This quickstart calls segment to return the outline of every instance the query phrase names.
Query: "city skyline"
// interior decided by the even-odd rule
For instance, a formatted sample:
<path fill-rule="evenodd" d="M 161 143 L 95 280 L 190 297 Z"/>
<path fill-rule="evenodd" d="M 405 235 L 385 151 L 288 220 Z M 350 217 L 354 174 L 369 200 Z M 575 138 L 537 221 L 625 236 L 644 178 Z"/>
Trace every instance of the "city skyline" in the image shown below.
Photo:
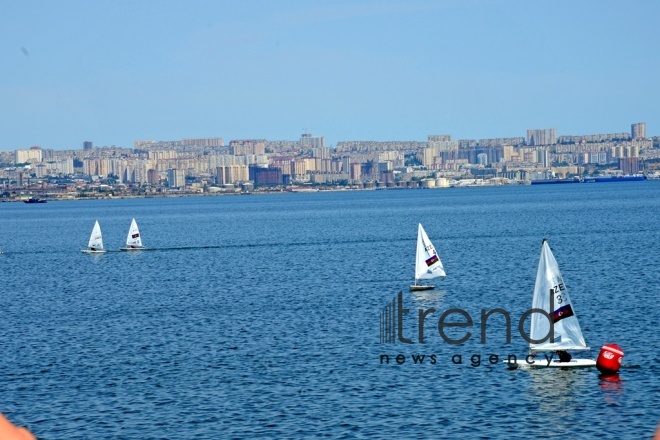
<path fill-rule="evenodd" d="M 658 114 L 653 104 L 660 96 L 653 77 L 660 61 L 651 56 L 660 39 L 652 27 L 660 6 L 648 0 L 631 5 L 618 2 L 545 3 L 457 1 L 419 2 L 286 2 L 272 5 L 266 2 L 234 3 L 225 2 L 167 3 L 152 2 L 100 4 L 71 1 L 54 4 L 37 1 L 7 4 L 0 19 L 0 56 L 4 63 L 0 76 L 0 151 L 37 146 L 56 149 L 75 149 L 89 139 L 97 146 L 133 147 L 133 141 L 218 137 L 225 139 L 295 139 L 305 131 L 326 137 L 328 146 L 351 140 L 425 140 L 428 135 L 450 132 L 453 140 L 521 136 L 531 129 L 557 128 L 557 136 L 629 131 L 630 124 L 645 120 L 649 137 L 657 134 Z M 634 13 L 635 20 L 621 19 Z"/>
<path fill-rule="evenodd" d="M 156 145 L 162 145 L 162 148 L 170 148 L 166 145 L 177 144 L 199 147 L 203 146 L 212 147 L 230 147 L 246 143 L 258 142 L 275 143 L 281 142 L 287 144 L 295 143 L 312 148 L 317 147 L 326 147 L 339 150 L 344 149 L 348 145 L 359 143 L 423 143 L 430 142 L 437 138 L 452 141 L 452 134 L 436 135 L 430 134 L 425 136 L 426 139 L 398 139 L 384 140 L 362 139 L 345 140 L 341 139 L 334 145 L 327 145 L 325 136 L 305 132 L 300 134 L 298 138 L 288 139 L 226 139 L 220 136 L 204 138 L 167 139 L 142 139 L 134 140 L 131 145 L 126 146 L 116 145 L 99 145 L 91 140 L 81 141 L 79 145 L 68 148 L 57 148 L 34 145 L 5 149 L 0 148 L 0 152 L 7 152 L 37 148 L 42 148 L 51 150 L 68 151 L 80 149 L 86 150 L 96 148 L 142 149 L 146 147 L 151 148 Z M 611 130 L 607 133 L 571 134 L 557 133 L 556 128 L 526 129 L 526 136 L 518 136 L 454 139 L 453 141 L 465 146 L 471 145 L 475 146 L 483 142 L 487 145 L 517 145 L 521 144 L 530 145 L 544 145 L 567 144 L 586 142 L 601 142 L 610 138 L 622 140 L 627 137 L 633 139 L 647 139 L 657 143 L 659 137 L 647 134 L 645 121 L 630 124 L 629 132 L 615 132 Z"/>

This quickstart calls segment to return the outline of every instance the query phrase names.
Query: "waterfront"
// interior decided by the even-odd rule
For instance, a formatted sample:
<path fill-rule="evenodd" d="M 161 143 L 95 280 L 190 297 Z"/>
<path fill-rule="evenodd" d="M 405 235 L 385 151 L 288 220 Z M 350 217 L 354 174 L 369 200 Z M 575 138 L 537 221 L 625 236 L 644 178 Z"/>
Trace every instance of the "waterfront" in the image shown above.
<path fill-rule="evenodd" d="M 430 191 L 368 191 L 297 194 L 282 196 L 97 200 L 30 205 L 11 203 L 0 205 L 0 260 L 4 287 L 0 295 L 3 386 L 0 390 L 1 411 L 42 438 L 208 438 L 250 436 L 335 436 L 528 437 L 531 430 L 546 437 L 610 435 L 618 438 L 651 436 L 660 415 L 655 399 L 659 390 L 657 312 L 660 187 L 654 182 L 632 182 L 620 185 L 520 186 Z M 514 334 L 512 345 L 505 345 L 495 323 L 487 346 L 474 339 L 460 346 L 447 346 L 429 327 L 426 345 L 378 344 L 380 309 L 412 281 L 413 257 L 418 222 L 423 224 L 438 250 L 449 275 L 434 293 L 414 296 L 404 292 L 409 309 L 461 307 L 476 317 L 481 309 L 506 308 L 516 317 L 529 308 L 541 239 L 547 237 L 559 263 L 594 358 L 601 344 L 615 341 L 626 353 L 619 383 L 601 380 L 596 371 L 511 371 L 484 361 L 489 354 L 526 353 L 526 344 Z M 156 250 L 129 255 L 117 252 L 97 256 L 81 255 L 95 219 L 99 219 L 107 249 L 119 250 L 132 217 L 138 220 L 145 246 Z M 438 353 L 438 364 L 413 365 L 410 354 Z M 382 353 L 407 355 L 405 365 L 380 365 Z M 473 368 L 467 358 L 481 353 L 482 365 Z M 462 366 L 450 363 L 456 352 L 466 357 Z"/>

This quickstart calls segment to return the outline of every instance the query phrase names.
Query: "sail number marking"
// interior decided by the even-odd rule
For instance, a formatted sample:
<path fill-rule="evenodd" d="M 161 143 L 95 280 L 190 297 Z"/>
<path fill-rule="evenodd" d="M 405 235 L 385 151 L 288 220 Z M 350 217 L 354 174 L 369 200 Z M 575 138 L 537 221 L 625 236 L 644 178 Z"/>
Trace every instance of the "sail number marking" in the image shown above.
<path fill-rule="evenodd" d="M 556 285 L 550 289 L 551 294 L 557 294 L 555 298 L 556 298 L 557 304 L 562 304 L 564 301 L 564 297 L 561 292 L 565 290 L 567 290 L 566 289 L 563 283 L 558 283 L 560 284 Z"/>

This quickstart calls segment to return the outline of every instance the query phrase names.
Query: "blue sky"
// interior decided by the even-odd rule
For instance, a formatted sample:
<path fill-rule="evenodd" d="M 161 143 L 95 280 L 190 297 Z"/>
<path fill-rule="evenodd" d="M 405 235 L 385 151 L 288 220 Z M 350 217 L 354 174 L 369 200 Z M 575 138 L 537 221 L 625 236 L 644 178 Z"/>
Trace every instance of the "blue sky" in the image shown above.
<path fill-rule="evenodd" d="M 331 146 L 342 140 L 425 140 L 429 134 L 451 134 L 453 139 L 524 136 L 528 128 L 556 128 L 558 134 L 629 132 L 631 123 L 646 121 L 648 135 L 659 135 L 659 96 L 660 1 L 364 1 L 199 1 L 25 1 L 0 3 L 0 150 L 8 150 L 38 145 L 44 148 L 79 148 L 86 139 L 102 145 L 130 147 L 136 139 L 174 140 L 193 137 L 258 138 L 293 141 L 304 131 L 325 136 Z"/>

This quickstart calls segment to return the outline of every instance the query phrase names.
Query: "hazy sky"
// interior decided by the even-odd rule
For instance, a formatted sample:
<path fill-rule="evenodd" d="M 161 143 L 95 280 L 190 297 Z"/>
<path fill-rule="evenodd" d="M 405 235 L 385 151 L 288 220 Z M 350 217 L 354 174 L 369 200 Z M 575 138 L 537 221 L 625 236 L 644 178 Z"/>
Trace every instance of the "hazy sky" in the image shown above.
<path fill-rule="evenodd" d="M 79 148 L 86 139 L 98 144 L 131 147 L 136 139 L 175 140 L 194 137 L 223 137 L 226 143 L 233 139 L 296 140 L 303 131 L 325 136 L 329 146 L 343 140 L 425 140 L 429 134 L 451 134 L 453 139 L 524 136 L 529 128 L 557 128 L 557 135 L 629 132 L 631 123 L 646 121 L 648 135 L 659 135 L 660 1 L 418 1 L 402 0 L 200 1 L 149 0 L 111 1 L 18 1 L 0 3 L 0 149 L 7 150 L 38 145 L 44 148 Z"/>

